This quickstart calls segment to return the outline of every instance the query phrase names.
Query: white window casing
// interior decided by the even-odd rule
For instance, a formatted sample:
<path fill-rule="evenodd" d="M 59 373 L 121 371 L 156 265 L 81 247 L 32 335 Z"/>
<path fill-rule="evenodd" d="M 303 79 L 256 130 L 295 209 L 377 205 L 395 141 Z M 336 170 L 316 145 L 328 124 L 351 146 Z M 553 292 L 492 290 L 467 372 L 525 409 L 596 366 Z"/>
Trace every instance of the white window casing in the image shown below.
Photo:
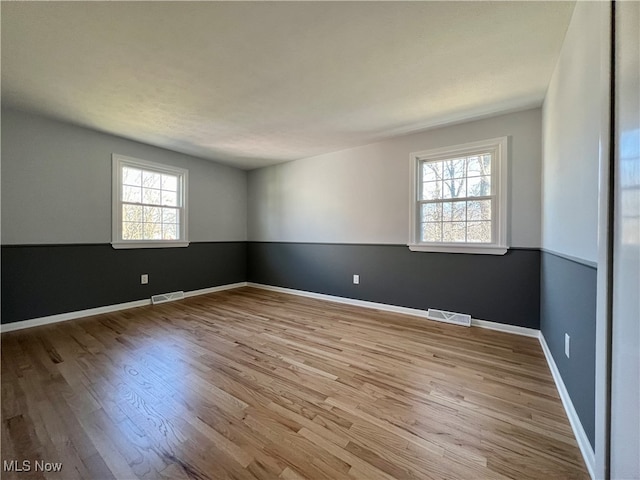
<path fill-rule="evenodd" d="M 507 239 L 508 159 L 508 137 L 491 139 L 412 153 L 410 157 L 411 182 L 410 187 L 410 218 L 408 247 L 413 251 L 504 255 L 508 249 Z M 484 169 L 490 164 L 490 176 Z"/>
<path fill-rule="evenodd" d="M 185 169 L 120 155 L 112 154 L 112 247 L 117 249 L 136 248 L 151 248 L 184 247 L 188 246 L 188 171 Z"/>

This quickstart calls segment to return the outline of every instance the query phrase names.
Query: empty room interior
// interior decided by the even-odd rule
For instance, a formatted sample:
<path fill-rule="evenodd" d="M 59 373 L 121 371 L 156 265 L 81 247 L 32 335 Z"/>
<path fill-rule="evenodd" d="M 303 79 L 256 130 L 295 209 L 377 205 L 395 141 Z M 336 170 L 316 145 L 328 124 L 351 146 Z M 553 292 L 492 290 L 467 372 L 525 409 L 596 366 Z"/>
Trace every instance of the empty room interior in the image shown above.
<path fill-rule="evenodd" d="M 577 1 L 270 2 L 1 2 L 1 284 L 2 478 L 91 479 L 640 479 L 640 2 Z"/>

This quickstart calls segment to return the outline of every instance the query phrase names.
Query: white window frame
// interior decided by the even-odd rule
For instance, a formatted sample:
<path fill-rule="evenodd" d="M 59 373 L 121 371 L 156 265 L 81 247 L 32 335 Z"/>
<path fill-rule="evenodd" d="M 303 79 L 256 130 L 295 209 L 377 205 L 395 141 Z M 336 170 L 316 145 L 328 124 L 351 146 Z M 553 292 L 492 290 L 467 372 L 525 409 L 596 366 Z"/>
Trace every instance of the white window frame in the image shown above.
<path fill-rule="evenodd" d="M 508 162 L 508 136 L 411 153 L 410 158 L 411 183 L 409 240 L 408 245 L 411 251 L 503 255 L 508 251 L 507 236 Z M 451 243 L 439 242 L 421 242 L 419 234 L 420 226 L 419 216 L 420 212 L 419 204 L 420 184 L 422 178 L 419 170 L 422 161 L 429 161 L 442 160 L 457 156 L 468 155 L 488 151 L 492 152 L 491 172 L 492 222 L 492 237 L 494 241 L 490 244 L 484 243 L 460 242 Z"/>
<path fill-rule="evenodd" d="M 176 167 L 116 154 L 112 154 L 112 247 L 116 249 L 149 248 L 185 247 L 189 246 L 188 235 L 188 170 Z M 178 199 L 180 214 L 179 240 L 122 240 L 122 171 L 124 166 L 178 176 Z"/>

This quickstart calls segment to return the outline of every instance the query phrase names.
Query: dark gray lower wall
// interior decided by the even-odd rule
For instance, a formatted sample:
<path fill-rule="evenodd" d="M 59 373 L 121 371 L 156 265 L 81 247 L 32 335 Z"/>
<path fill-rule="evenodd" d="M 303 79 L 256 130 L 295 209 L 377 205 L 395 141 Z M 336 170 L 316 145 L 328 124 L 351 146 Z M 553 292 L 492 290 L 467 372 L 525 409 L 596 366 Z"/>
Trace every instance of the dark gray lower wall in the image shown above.
<path fill-rule="evenodd" d="M 248 242 L 248 280 L 252 282 L 338 296 L 419 309 L 435 308 L 471 314 L 473 318 L 539 329 L 540 288 L 539 250 L 512 249 L 504 256 L 413 252 L 403 245 L 323 244 Z M 352 274 L 360 274 L 360 284 L 355 286 L 352 282 Z"/>
<path fill-rule="evenodd" d="M 213 242 L 209 243 L 193 243 L 185 248 L 135 249 L 115 250 L 109 244 L 77 245 L 2 246 L 2 258 L 1 319 L 3 324 L 34 318 L 149 298 L 155 294 L 181 290 L 187 291 L 246 281 L 246 242 Z M 149 285 L 140 285 L 140 274 L 149 273 Z"/>
<path fill-rule="evenodd" d="M 246 281 L 420 309 L 437 308 L 468 313 L 475 318 L 539 329 L 540 285 L 539 250 L 511 250 L 504 256 L 412 252 L 404 245 L 311 244 L 247 242 L 213 242 L 209 243 L 193 243 L 186 248 L 114 250 L 109 244 L 87 245 L 35 245 L 2 247 L 2 324 L 148 298 L 154 294 L 180 290 L 187 291 Z M 150 274 L 150 284 L 141 286 L 139 276 L 144 273 Z M 360 274 L 361 285 L 352 285 L 352 274 Z"/>
<path fill-rule="evenodd" d="M 541 329 L 584 429 L 593 447 L 594 445 L 595 415 L 595 351 L 597 268 L 587 265 L 546 252 L 541 252 Z M 564 342 L 565 332 L 570 335 L 570 359 L 564 354 Z"/>

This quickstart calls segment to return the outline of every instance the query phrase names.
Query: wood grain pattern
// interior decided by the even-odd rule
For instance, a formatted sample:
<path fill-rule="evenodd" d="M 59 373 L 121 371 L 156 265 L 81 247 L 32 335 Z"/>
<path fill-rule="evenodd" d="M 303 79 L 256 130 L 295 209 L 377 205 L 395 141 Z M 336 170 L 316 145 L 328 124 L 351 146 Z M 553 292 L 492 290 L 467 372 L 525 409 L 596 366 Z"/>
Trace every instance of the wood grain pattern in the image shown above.
<path fill-rule="evenodd" d="M 366 479 L 492 479 L 589 478 L 537 340 L 493 331 L 449 325 L 401 315 L 247 288 L 168 303 L 2 334 L 2 461 L 31 460 L 31 472 L 3 472 L 2 478 L 101 479 Z M 64 462 L 60 473 L 33 471 L 35 461 Z"/>

